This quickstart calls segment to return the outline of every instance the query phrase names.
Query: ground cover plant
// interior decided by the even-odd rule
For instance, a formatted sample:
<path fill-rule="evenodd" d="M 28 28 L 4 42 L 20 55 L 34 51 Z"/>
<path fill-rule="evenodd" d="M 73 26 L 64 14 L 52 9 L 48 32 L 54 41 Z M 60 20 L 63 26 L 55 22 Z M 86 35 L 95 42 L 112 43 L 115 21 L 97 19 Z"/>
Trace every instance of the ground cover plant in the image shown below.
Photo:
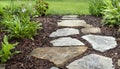
<path fill-rule="evenodd" d="M 102 13 L 101 13 L 104 8 L 105 4 L 106 5 L 104 0 L 91 0 L 89 4 L 89 11 L 91 14 L 92 15 L 98 16 L 102 16 Z"/>
<path fill-rule="evenodd" d="M 3 63 L 7 62 L 8 59 L 10 59 L 10 57 L 17 53 L 19 53 L 19 51 L 11 51 L 16 48 L 14 47 L 18 45 L 18 42 L 14 43 L 15 44 L 10 44 L 8 41 L 8 37 L 5 35 L 3 39 L 2 46 L 0 50 L 0 59 L 1 63 Z"/>
<path fill-rule="evenodd" d="M 103 17 L 103 24 L 105 24 L 106 26 L 106 24 L 110 26 L 119 26 L 120 24 L 120 11 L 119 13 L 120 9 L 120 0 L 113 0 L 106 2 L 106 6 L 104 6 L 104 10 L 102 11 Z"/>

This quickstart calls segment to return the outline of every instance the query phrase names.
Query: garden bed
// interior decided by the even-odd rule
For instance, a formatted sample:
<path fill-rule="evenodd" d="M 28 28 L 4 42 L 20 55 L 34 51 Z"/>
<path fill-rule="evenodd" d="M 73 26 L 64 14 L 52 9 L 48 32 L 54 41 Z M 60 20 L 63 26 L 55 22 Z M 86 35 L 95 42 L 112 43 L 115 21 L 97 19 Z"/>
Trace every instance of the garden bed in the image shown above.
<path fill-rule="evenodd" d="M 21 53 L 13 56 L 12 57 L 6 64 L 6 69 L 50 69 L 50 67 L 55 66 L 54 63 L 50 62 L 51 61 L 40 59 L 42 60 L 32 57 L 29 56 L 33 49 L 37 48 L 38 47 L 52 47 L 52 44 L 50 44 L 50 40 L 56 39 L 54 38 L 49 38 L 50 33 L 58 29 L 59 28 L 63 28 L 61 27 L 57 27 L 57 23 L 61 18 L 61 16 L 46 16 L 44 17 L 35 18 L 34 20 L 39 21 L 42 23 L 42 28 L 43 26 L 42 30 L 38 31 L 39 32 L 37 36 L 34 37 L 34 41 L 33 41 L 29 39 L 25 39 L 21 40 L 15 39 L 10 40 L 11 43 L 16 42 L 16 41 L 20 43 L 19 44 L 16 48 L 16 50 L 21 51 Z M 101 18 L 92 16 L 80 16 L 79 19 L 83 19 L 84 20 L 88 23 L 96 27 L 100 27 L 102 32 L 100 35 L 112 36 L 116 37 L 118 44 L 117 48 L 112 49 L 104 52 L 104 53 L 99 52 L 94 50 L 88 42 L 82 39 L 81 40 L 81 36 L 86 35 L 81 32 L 80 33 L 82 34 L 72 36 L 70 36 L 78 39 L 85 43 L 88 47 L 88 50 L 81 56 L 79 56 L 73 59 L 68 61 L 64 66 L 60 67 L 62 69 L 66 69 L 65 66 L 69 64 L 72 61 L 83 56 L 93 53 L 95 53 L 109 57 L 113 58 L 113 61 L 116 69 L 120 69 L 120 68 L 117 64 L 117 60 L 120 58 L 119 54 L 120 56 L 120 33 L 116 30 L 118 30 L 118 27 L 111 28 L 106 26 L 103 26 L 101 23 Z M 0 40 L 2 43 L 2 39 L 5 34 L 5 33 L 1 32 L 3 33 L 0 33 Z M 83 27 L 75 27 L 80 30 Z"/>

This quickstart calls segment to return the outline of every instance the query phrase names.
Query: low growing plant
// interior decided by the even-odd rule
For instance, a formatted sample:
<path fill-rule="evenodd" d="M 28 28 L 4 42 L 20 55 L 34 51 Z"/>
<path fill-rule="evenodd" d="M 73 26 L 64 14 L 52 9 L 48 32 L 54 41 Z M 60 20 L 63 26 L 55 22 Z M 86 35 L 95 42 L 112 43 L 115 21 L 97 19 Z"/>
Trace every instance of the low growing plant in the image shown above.
<path fill-rule="evenodd" d="M 101 22 L 105 25 L 114 26 L 118 25 L 116 26 L 120 26 L 120 0 L 113 0 L 106 2 L 106 4 L 108 6 L 103 7 L 106 8 L 102 11 L 103 17 L 103 22 Z"/>
<path fill-rule="evenodd" d="M 8 41 L 8 37 L 5 35 L 3 39 L 2 46 L 0 52 L 0 57 L 1 63 L 5 63 L 6 61 L 10 59 L 11 56 L 17 53 L 19 53 L 19 51 L 10 51 L 14 49 L 17 44 L 18 46 L 18 42 L 13 44 L 10 44 Z"/>
<path fill-rule="evenodd" d="M 36 0 L 35 9 L 37 10 L 37 14 L 38 16 L 42 16 L 46 15 L 46 13 L 48 9 L 48 3 L 47 3 L 43 0 Z"/>
<path fill-rule="evenodd" d="M 6 20 L 3 21 L 3 25 L 6 27 L 7 31 L 8 32 L 10 37 L 18 38 L 22 38 L 20 39 L 25 38 L 30 38 L 33 39 L 31 38 L 37 34 L 37 30 L 39 30 L 41 28 L 40 25 L 41 27 L 40 23 L 34 22 L 35 21 L 30 21 L 30 17 L 29 16 L 27 17 L 20 17 L 13 15 L 13 16 L 9 18 L 10 17 L 4 19 Z"/>
<path fill-rule="evenodd" d="M 105 7 L 105 4 L 103 0 L 91 0 L 89 3 L 89 12 L 93 15 L 97 16 L 101 16 L 102 15 L 101 12 L 103 8 L 104 5 Z"/>

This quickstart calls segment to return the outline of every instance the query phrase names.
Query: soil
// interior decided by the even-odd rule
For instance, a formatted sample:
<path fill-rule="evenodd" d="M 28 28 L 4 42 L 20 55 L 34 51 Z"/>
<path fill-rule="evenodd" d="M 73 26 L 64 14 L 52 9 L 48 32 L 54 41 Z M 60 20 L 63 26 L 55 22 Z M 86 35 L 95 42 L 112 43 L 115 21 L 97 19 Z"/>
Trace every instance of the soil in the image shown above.
<path fill-rule="evenodd" d="M 58 28 L 57 23 L 61 18 L 63 16 L 45 16 L 43 17 L 36 18 L 33 20 L 41 22 L 42 23 L 42 27 L 43 27 L 39 32 L 38 30 L 38 35 L 36 36 L 34 36 L 34 41 L 30 39 L 14 39 L 10 40 L 11 43 L 15 42 L 19 42 L 19 44 L 16 48 L 15 50 L 21 51 L 21 53 L 13 56 L 11 58 L 7 63 L 6 61 L 6 69 L 50 69 L 50 67 L 55 66 L 56 66 L 56 65 L 48 60 L 39 59 L 32 57 L 29 56 L 33 49 L 37 48 L 38 47 L 52 47 L 52 43 L 51 45 L 49 41 L 57 38 L 49 38 L 49 34 L 57 29 L 62 28 L 64 27 L 59 27 Z M 88 23 L 96 27 L 100 27 L 102 32 L 102 33 L 98 35 L 114 36 L 115 37 L 118 44 L 118 46 L 116 48 L 106 51 L 103 53 L 99 52 L 94 50 L 89 43 L 85 40 L 80 38 L 81 36 L 86 35 L 81 32 L 82 33 L 78 35 L 74 35 L 70 37 L 76 38 L 82 41 L 86 44 L 87 47 L 88 45 L 88 50 L 82 55 L 76 57 L 72 59 L 67 62 L 66 63 L 64 66 L 58 68 L 62 69 L 66 69 L 65 66 L 68 65 L 68 64 L 76 59 L 77 59 L 89 54 L 94 53 L 109 57 L 113 59 L 113 63 L 115 67 L 115 69 L 120 69 L 120 68 L 117 64 L 117 60 L 120 59 L 120 33 L 118 31 L 118 27 L 112 27 L 112 28 L 107 26 L 103 26 L 101 23 L 101 19 L 103 18 L 92 16 L 79 16 L 79 19 L 83 19 L 84 20 Z M 5 34 L 6 33 L 2 32 L 0 34 L 0 41 L 2 41 L 2 39 Z M 80 30 L 83 27 L 75 27 Z"/>

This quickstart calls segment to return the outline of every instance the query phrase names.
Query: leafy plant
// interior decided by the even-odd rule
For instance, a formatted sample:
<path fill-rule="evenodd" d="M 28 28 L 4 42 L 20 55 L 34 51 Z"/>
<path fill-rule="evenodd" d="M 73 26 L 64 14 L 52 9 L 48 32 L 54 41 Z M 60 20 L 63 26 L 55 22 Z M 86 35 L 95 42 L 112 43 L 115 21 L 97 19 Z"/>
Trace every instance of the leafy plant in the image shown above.
<path fill-rule="evenodd" d="M 105 4 L 103 0 L 90 0 L 89 5 L 89 12 L 93 15 L 97 16 L 101 16 L 102 15 L 101 12 L 103 8 L 104 5 L 105 7 Z"/>
<path fill-rule="evenodd" d="M 37 11 L 37 15 L 42 16 L 46 15 L 46 11 L 48 10 L 48 3 L 47 3 L 43 0 L 36 0 L 35 8 Z"/>
<path fill-rule="evenodd" d="M 27 17 L 20 17 L 13 15 L 13 16 L 9 18 L 10 17 L 4 19 L 6 20 L 3 21 L 3 25 L 7 28 L 7 32 L 8 32 L 10 37 L 21 38 L 31 38 L 35 35 L 37 34 L 37 30 L 41 29 L 40 28 L 40 23 L 34 22 L 35 21 L 30 21 L 30 17 L 29 16 Z"/>
<path fill-rule="evenodd" d="M 5 34 L 2 44 L 2 47 L 0 51 L 0 57 L 1 63 L 3 63 L 7 61 L 9 59 L 10 59 L 11 56 L 17 53 L 19 53 L 19 51 L 10 51 L 14 49 L 17 44 L 18 46 L 18 42 L 13 44 L 11 44 L 8 42 L 8 38 Z"/>
<path fill-rule="evenodd" d="M 103 22 L 102 23 L 106 25 L 113 26 L 117 26 L 115 25 L 119 26 L 120 24 L 120 0 L 113 0 L 106 2 L 106 4 L 108 6 L 104 6 L 105 9 L 102 11 L 103 17 Z"/>

